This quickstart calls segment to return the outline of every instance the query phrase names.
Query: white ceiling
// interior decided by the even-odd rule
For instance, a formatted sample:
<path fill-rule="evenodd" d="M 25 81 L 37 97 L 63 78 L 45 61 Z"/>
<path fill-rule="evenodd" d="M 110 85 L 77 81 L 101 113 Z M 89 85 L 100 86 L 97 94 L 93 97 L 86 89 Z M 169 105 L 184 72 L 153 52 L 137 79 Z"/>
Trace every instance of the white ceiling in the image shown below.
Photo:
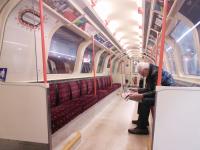
<path fill-rule="evenodd" d="M 142 16 L 143 15 L 138 13 L 138 8 L 142 8 L 142 0 L 87 0 L 92 6 L 92 2 L 95 2 L 95 6 L 93 6 L 93 8 L 97 14 L 99 18 L 101 18 L 102 21 L 107 22 L 106 26 L 108 29 L 119 43 L 126 53 L 131 57 L 136 57 L 141 56 L 142 50 L 142 46 L 143 32 L 142 34 L 143 25 L 142 20 L 143 20 Z M 140 27 L 141 25 L 142 29 L 138 27 Z"/>

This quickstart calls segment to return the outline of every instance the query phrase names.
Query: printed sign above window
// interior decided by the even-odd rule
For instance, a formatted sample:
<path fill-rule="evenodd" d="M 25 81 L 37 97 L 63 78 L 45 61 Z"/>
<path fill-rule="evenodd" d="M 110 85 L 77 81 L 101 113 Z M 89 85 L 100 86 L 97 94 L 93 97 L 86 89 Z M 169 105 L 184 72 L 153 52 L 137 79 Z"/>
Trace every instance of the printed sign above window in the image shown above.
<path fill-rule="evenodd" d="M 159 32 L 161 31 L 162 25 L 162 16 L 160 14 L 156 13 L 154 13 L 153 18 L 152 24 L 151 28 Z"/>

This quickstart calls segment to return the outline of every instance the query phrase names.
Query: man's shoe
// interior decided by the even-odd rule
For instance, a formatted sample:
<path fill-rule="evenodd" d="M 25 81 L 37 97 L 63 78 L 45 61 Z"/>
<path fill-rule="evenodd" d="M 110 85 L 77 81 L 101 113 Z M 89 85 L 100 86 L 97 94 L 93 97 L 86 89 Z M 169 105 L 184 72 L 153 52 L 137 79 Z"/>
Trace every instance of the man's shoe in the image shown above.
<path fill-rule="evenodd" d="M 144 135 L 148 135 L 149 133 L 148 128 L 143 128 L 135 127 L 137 128 L 128 129 L 128 132 L 131 134 Z"/>
<path fill-rule="evenodd" d="M 138 124 L 138 120 L 132 120 L 132 124 L 136 124 L 137 125 Z M 149 122 L 148 121 L 147 126 L 149 126 Z"/>

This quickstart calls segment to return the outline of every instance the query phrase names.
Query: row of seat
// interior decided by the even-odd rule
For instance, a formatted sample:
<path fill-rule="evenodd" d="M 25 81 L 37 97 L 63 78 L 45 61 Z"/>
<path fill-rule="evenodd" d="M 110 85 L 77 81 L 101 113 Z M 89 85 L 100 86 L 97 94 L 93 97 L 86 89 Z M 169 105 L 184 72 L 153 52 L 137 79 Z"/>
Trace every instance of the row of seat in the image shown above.
<path fill-rule="evenodd" d="M 81 113 L 102 99 L 109 94 L 117 89 L 122 85 L 118 83 L 111 84 L 111 80 L 108 76 L 106 77 L 101 77 L 96 79 L 97 90 L 96 91 L 96 95 L 94 95 L 94 79 L 83 79 L 76 81 L 70 81 L 54 82 L 50 83 L 49 92 L 49 99 L 51 110 L 51 117 L 52 133 L 53 133 L 62 127 Z"/>

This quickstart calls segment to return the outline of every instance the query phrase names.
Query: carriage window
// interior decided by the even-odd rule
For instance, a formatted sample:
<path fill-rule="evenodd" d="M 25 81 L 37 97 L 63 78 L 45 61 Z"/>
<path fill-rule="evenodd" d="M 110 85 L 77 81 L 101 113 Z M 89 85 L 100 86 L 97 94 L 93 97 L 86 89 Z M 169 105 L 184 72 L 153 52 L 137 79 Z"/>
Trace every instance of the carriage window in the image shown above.
<path fill-rule="evenodd" d="M 83 59 L 81 73 L 88 73 L 92 72 L 92 47 L 87 47 L 84 54 Z"/>
<path fill-rule="evenodd" d="M 83 58 L 82 66 L 81 73 L 91 73 L 92 71 L 92 44 L 88 46 L 85 51 Z M 95 54 L 101 49 L 95 45 L 94 50 L 95 50 Z"/>
<path fill-rule="evenodd" d="M 175 61 L 174 56 L 174 49 L 170 46 L 168 45 L 170 44 L 165 44 L 165 50 L 168 61 L 169 62 L 170 70 L 172 74 L 176 74 L 176 67 L 175 62 L 174 59 Z"/>
<path fill-rule="evenodd" d="M 107 52 L 103 52 L 100 57 L 97 70 L 97 73 L 102 73 L 103 71 L 104 66 L 106 57 L 108 56 L 108 53 Z"/>
<path fill-rule="evenodd" d="M 122 73 L 122 65 L 123 61 L 122 61 L 118 64 L 117 73 Z"/>
<path fill-rule="evenodd" d="M 112 55 L 108 62 L 107 67 L 108 68 L 110 68 L 110 61 L 112 61 L 112 60 L 115 56 L 116 55 Z"/>
<path fill-rule="evenodd" d="M 119 59 L 115 59 L 113 62 L 112 70 L 113 74 L 115 71 L 116 63 L 118 60 Z"/>
<path fill-rule="evenodd" d="M 50 65 L 49 68 L 50 71 L 48 72 L 51 74 L 55 74 L 55 73 L 59 74 L 64 73 L 72 73 L 74 69 L 75 62 L 77 53 L 77 50 L 80 44 L 83 40 L 83 38 L 82 38 L 71 31 L 64 27 L 60 27 L 53 36 L 51 41 L 50 48 L 48 56 L 48 65 Z M 52 67 L 52 64 L 56 64 L 54 65 Z"/>
<path fill-rule="evenodd" d="M 190 31 L 190 27 L 186 26 L 187 25 L 180 21 L 172 32 L 170 36 L 174 39 L 180 48 L 181 50 L 181 56 L 182 60 L 183 70 L 186 75 L 200 75 L 197 58 L 196 48 L 194 42 L 193 33 L 194 32 Z"/>

